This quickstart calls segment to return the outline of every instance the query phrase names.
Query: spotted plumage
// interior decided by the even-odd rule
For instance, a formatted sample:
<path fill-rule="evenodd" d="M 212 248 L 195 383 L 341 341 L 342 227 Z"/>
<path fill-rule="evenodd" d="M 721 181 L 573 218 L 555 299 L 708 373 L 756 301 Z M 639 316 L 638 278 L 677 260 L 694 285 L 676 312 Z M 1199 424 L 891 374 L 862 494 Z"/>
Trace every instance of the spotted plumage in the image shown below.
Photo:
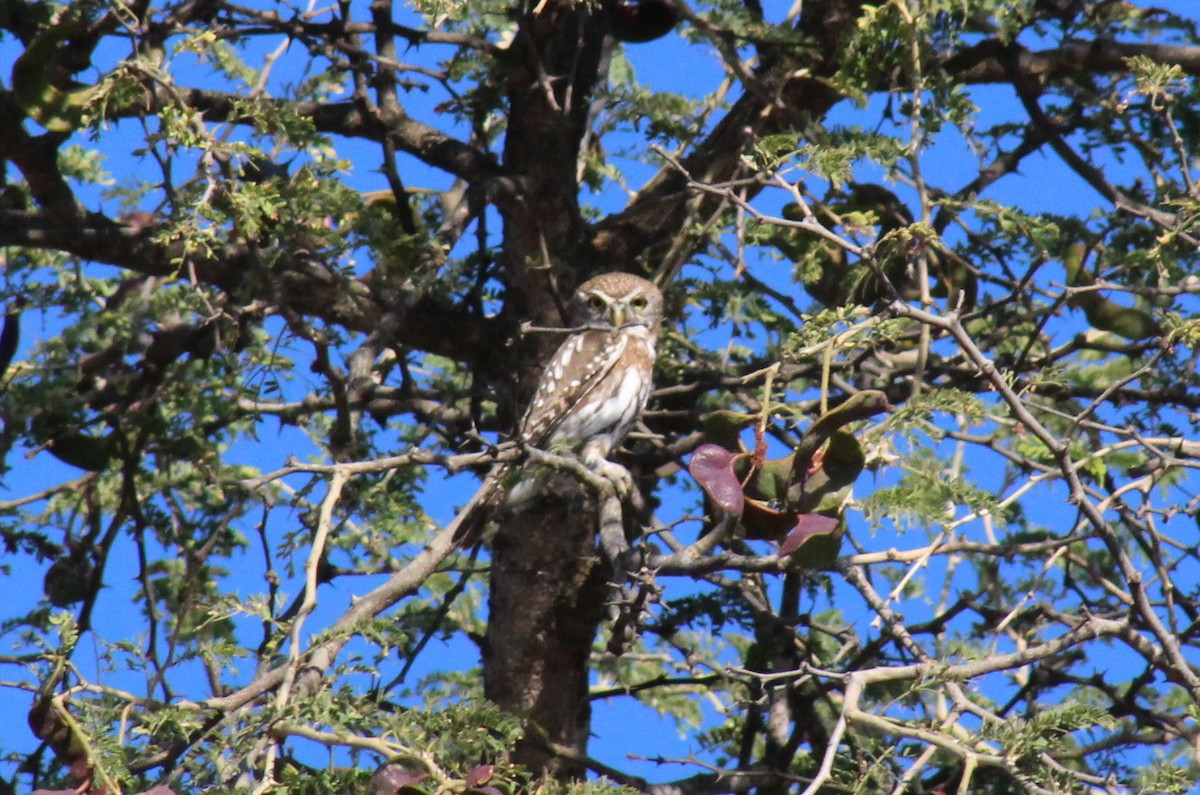
<path fill-rule="evenodd" d="M 573 299 L 573 316 L 580 328 L 567 337 L 547 364 L 521 427 L 522 440 L 535 447 L 549 447 L 559 443 L 580 447 L 584 460 L 592 462 L 602 461 L 621 442 L 636 423 L 648 398 L 654 361 L 656 337 L 661 322 L 662 296 L 658 288 L 645 279 L 625 273 L 610 273 L 593 278 L 579 287 Z"/>
<path fill-rule="evenodd" d="M 656 336 L 661 323 L 662 294 L 650 281 L 628 274 L 610 273 L 586 281 L 576 292 L 572 302 L 572 315 L 578 327 L 568 335 L 545 367 L 520 429 L 523 442 L 545 450 L 562 445 L 577 452 L 591 468 L 611 478 L 629 477 L 622 467 L 605 459 L 636 424 L 649 396 L 655 353 Z M 458 519 L 455 542 L 466 545 L 478 542 L 484 535 L 485 518 L 505 504 L 511 509 L 537 493 L 536 479 L 524 479 L 512 484 L 507 463 L 494 469 L 469 508 Z"/>

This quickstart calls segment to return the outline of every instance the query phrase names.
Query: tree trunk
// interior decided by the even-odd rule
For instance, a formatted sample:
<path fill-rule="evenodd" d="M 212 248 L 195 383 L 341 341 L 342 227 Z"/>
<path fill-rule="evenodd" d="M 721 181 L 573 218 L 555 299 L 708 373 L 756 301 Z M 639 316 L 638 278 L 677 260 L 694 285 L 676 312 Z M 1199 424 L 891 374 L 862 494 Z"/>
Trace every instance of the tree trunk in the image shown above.
<path fill-rule="evenodd" d="M 548 499 L 505 521 L 494 542 L 490 584 L 489 617 L 484 656 L 484 684 L 486 697 L 526 720 L 526 736 L 515 749 L 514 760 L 531 770 L 559 777 L 582 777 L 582 766 L 554 756 L 548 744 L 560 745 L 580 754 L 585 753 L 591 724 L 588 691 L 589 659 L 596 631 L 603 616 L 609 568 L 597 555 L 594 540 L 595 504 L 576 486 L 557 482 L 554 486 L 575 492 Z"/>
<path fill-rule="evenodd" d="M 563 778 L 582 777 L 583 766 L 554 756 L 549 747 L 556 744 L 579 754 L 586 752 L 590 717 L 588 694 L 589 656 L 602 617 L 607 575 L 595 547 L 595 506 L 578 484 L 556 477 L 552 495 L 504 518 L 493 544 L 488 626 L 483 657 L 485 697 L 524 720 L 527 732 L 513 759 L 533 772 Z M 598 78 L 605 24 L 598 7 L 563 0 L 546 4 L 541 13 L 520 19 L 520 30 L 506 56 L 509 123 L 505 145 L 505 170 L 521 188 L 521 199 L 504 212 L 504 261 L 508 282 L 506 311 L 543 325 L 564 325 L 560 308 L 586 274 L 575 271 L 584 224 L 579 212 L 577 166 L 593 89 Z M 522 343 L 516 370 L 522 406 L 534 389 L 541 365 L 561 340 L 551 335 L 533 335 Z"/>

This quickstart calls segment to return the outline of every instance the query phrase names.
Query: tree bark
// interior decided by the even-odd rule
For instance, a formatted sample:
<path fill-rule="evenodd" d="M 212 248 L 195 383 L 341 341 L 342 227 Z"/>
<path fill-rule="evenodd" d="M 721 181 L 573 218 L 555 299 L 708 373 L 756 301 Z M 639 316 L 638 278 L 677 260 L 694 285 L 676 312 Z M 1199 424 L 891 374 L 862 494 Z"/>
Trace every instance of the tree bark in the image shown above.
<path fill-rule="evenodd" d="M 595 550 L 595 506 L 578 484 L 555 476 L 554 496 L 505 518 L 493 543 L 488 625 L 483 659 L 485 696 L 525 721 L 526 735 L 515 750 L 514 759 L 534 773 L 564 778 L 582 778 L 584 767 L 555 756 L 547 744 L 561 745 L 582 756 L 589 736 L 588 663 L 595 634 L 601 620 L 607 576 Z M 502 207 L 504 262 L 508 285 L 506 311 L 544 325 L 564 325 L 561 308 L 575 286 L 589 275 L 574 269 L 584 226 L 579 209 L 577 167 L 593 89 L 597 82 L 606 27 L 602 11 L 587 4 L 562 1 L 524 17 L 506 61 L 510 111 L 503 166 L 519 190 L 520 198 Z M 532 392 L 542 363 L 561 340 L 551 335 L 532 335 L 521 347 L 515 367 L 521 406 Z"/>
<path fill-rule="evenodd" d="M 525 719 L 526 733 L 515 749 L 513 760 L 531 770 L 561 778 L 580 778 L 585 772 L 581 765 L 553 755 L 547 743 L 565 746 L 581 755 L 586 751 L 590 728 L 590 702 L 588 696 L 589 658 L 597 629 L 603 617 L 609 567 L 597 556 L 594 531 L 595 505 L 572 484 L 556 483 L 556 488 L 565 486 L 568 492 L 563 498 L 549 499 L 505 521 L 493 545 L 490 583 L 489 616 L 484 655 L 484 688 L 488 699 Z"/>

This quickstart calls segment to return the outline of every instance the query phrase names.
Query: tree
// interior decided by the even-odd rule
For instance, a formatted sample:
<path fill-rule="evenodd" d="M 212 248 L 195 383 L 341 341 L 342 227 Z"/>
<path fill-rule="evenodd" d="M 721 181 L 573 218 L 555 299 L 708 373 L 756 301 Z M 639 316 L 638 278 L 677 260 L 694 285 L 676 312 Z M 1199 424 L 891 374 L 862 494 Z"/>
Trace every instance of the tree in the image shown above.
<path fill-rule="evenodd" d="M 788 11 L 752 0 L 573 0 L 318 4 L 8 0 L 0 5 L 0 28 L 15 63 L 0 93 L 4 254 L 2 563 L 13 582 L 42 580 L 42 594 L 14 593 L 5 613 L 4 697 L 28 714 L 29 731 L 6 729 L 8 788 L 77 786 L 95 792 L 205 789 L 396 792 L 627 789 L 652 793 L 1185 791 L 1197 775 L 1200 615 L 1195 374 L 1200 44 L 1194 20 L 1143 4 L 1080 0 L 809 0 Z M 577 284 L 613 269 L 646 275 L 665 289 L 668 312 L 645 426 L 616 458 L 631 477 L 609 479 L 562 449 L 526 450 L 510 438 Z M 692 749 L 651 783 L 589 749 L 592 703 L 636 701 L 678 722 Z M 492 509 L 479 544 L 458 534 L 484 508 L 486 476 L 541 484 L 532 500 Z M 636 71 L 667 57 L 677 65 L 675 85 L 639 83 Z M 479 663 L 440 650 L 468 641 Z"/>

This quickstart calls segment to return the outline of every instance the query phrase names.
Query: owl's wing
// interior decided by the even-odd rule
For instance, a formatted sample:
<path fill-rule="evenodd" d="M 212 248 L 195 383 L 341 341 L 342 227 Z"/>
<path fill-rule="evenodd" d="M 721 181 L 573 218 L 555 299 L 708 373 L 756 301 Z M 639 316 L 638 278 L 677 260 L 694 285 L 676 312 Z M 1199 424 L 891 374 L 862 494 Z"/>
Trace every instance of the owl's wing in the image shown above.
<path fill-rule="evenodd" d="M 543 370 L 536 392 L 522 423 L 521 435 L 526 443 L 535 447 L 541 446 L 566 424 L 570 424 L 573 410 L 587 404 L 588 398 L 606 379 L 621 359 L 628 340 L 615 330 L 590 329 L 573 334 L 565 340 Z"/>

